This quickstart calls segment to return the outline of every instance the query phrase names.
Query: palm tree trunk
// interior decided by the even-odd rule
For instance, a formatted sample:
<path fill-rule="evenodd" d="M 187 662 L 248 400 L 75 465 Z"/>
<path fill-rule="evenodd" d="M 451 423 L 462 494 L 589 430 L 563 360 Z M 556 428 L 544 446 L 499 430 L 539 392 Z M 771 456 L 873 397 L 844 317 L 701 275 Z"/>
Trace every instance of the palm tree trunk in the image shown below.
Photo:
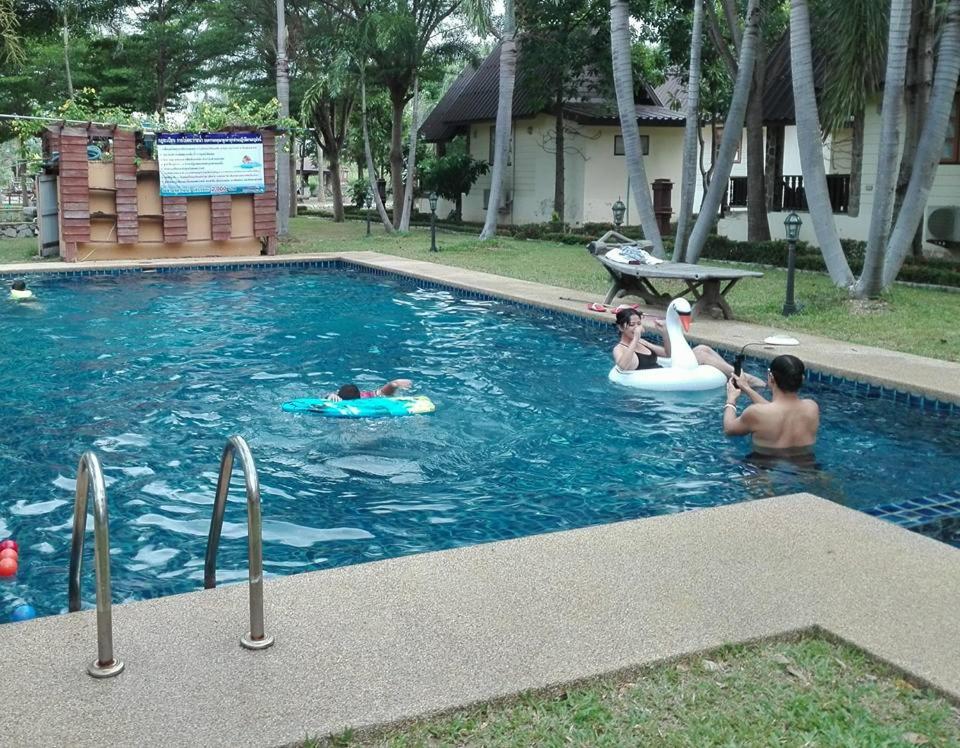
<path fill-rule="evenodd" d="M 500 52 L 498 105 L 495 129 L 494 158 L 488 204 L 484 225 L 479 237 L 482 241 L 489 239 L 496 235 L 500 197 L 503 191 L 503 183 L 506 172 L 509 145 L 512 134 L 512 109 L 517 60 L 516 32 L 513 0 L 504 0 L 504 26 Z"/>
<path fill-rule="evenodd" d="M 339 149 L 334 149 L 326 153 L 330 169 L 331 177 L 331 185 L 333 209 L 334 221 L 339 223 L 344 221 L 344 212 L 342 188 L 339 177 L 340 167 L 340 154 Z M 321 160 L 319 179 L 321 194 L 323 189 L 322 161 Z"/>
<path fill-rule="evenodd" d="M 702 54 L 703 28 L 703 0 L 694 0 L 694 9 L 689 72 L 686 96 L 686 117 L 683 149 L 680 205 L 673 257 L 674 261 L 680 262 L 684 261 L 686 239 L 693 216 L 693 209 L 697 172 L 697 154 L 699 126 L 699 102 Z"/>
<path fill-rule="evenodd" d="M 923 215 L 940 159 L 960 74 L 960 0 L 950 0 L 947 7 L 945 22 L 941 36 L 928 114 L 920 138 L 910 182 L 904 202 L 888 243 L 882 277 L 884 289 L 893 283 L 910 249 L 911 239 Z"/>
<path fill-rule="evenodd" d="M 649 185 L 645 171 L 640 144 L 633 85 L 629 8 L 626 0 L 610 0 L 610 25 L 613 74 L 629 181 L 633 188 L 635 202 L 644 237 L 652 243 L 655 256 L 664 257 L 662 240 L 656 220 Z"/>
<path fill-rule="evenodd" d="M 898 174 L 893 217 L 894 222 L 900 212 L 912 172 L 913 163 L 929 100 L 929 87 L 932 82 L 933 24 L 936 0 L 912 0 L 912 18 L 905 87 L 904 110 L 904 141 Z M 922 221 L 911 242 L 911 254 L 916 257 L 922 256 Z"/>
<path fill-rule="evenodd" d="M 365 79 L 365 72 L 361 68 L 361 94 L 362 110 L 361 114 L 364 148 L 368 177 L 369 189 L 375 203 L 382 222 L 387 232 L 392 234 L 395 230 L 383 204 L 376 183 L 376 172 L 373 160 L 368 130 Z"/>
<path fill-rule="evenodd" d="M 555 99 L 555 143 L 556 147 L 555 160 L 555 175 L 554 212 L 562 225 L 565 219 L 565 170 L 564 149 L 565 145 L 564 138 L 564 115 L 562 105 L 562 91 L 559 91 Z"/>
<path fill-rule="evenodd" d="M 402 144 L 403 114 L 406 103 L 406 87 L 402 90 L 397 88 L 390 91 L 392 110 L 391 143 L 388 157 L 390 168 L 394 226 L 399 229 L 404 196 Z"/>
<path fill-rule="evenodd" d="M 753 70 L 759 33 L 759 0 L 749 0 L 746 15 L 744 32 L 742 38 L 736 81 L 710 183 L 691 234 L 686 253 L 686 261 L 692 263 L 697 262 L 710 232 L 713 228 L 722 199 L 726 193 L 729 176 L 737 148 L 742 136 L 744 118 L 753 77 Z"/>
<path fill-rule="evenodd" d="M 412 113 L 407 164 L 406 186 L 404 192 L 402 216 L 400 222 L 400 231 L 405 232 L 409 230 L 416 172 L 416 155 L 418 120 L 419 96 L 419 79 L 415 74 L 413 85 Z"/>
<path fill-rule="evenodd" d="M 820 135 L 821 130 L 815 92 L 811 49 L 809 12 L 807 0 L 791 0 L 790 35 L 792 79 L 797 137 L 805 191 L 810 216 L 830 278 L 838 287 L 851 288 L 854 280 L 842 248 L 836 228 L 827 188 Z"/>
<path fill-rule="evenodd" d="M 62 32 L 64 51 L 64 58 L 66 79 L 68 98 L 73 100 L 74 96 L 70 63 L 70 37 L 67 10 L 64 6 L 63 17 L 63 27 Z"/>
<path fill-rule="evenodd" d="M 289 74 L 286 53 L 286 33 L 284 0 L 276 0 L 277 42 L 276 75 L 277 96 L 279 104 L 279 117 L 289 118 Z M 277 216 L 277 232 L 279 237 L 286 237 L 289 233 L 290 199 L 290 161 L 285 151 L 287 139 L 282 133 L 277 139 L 277 172 L 276 176 L 278 205 Z"/>
<path fill-rule="evenodd" d="M 766 206 L 764 132 L 763 119 L 763 101 L 765 90 L 766 46 L 761 34 L 757 43 L 757 51 L 752 82 L 752 86 L 746 112 L 746 143 L 748 177 L 747 184 L 747 201 L 748 241 L 753 242 L 769 241 L 771 237 Z"/>
<path fill-rule="evenodd" d="M 897 176 L 897 162 L 900 145 L 900 124 L 903 108 L 903 94 L 909 41 L 911 0 L 893 0 L 890 13 L 887 60 L 883 99 L 877 173 L 875 182 L 873 207 L 867 241 L 863 271 L 854 289 L 854 295 L 859 298 L 877 296 L 881 290 L 883 263 L 892 220 Z"/>

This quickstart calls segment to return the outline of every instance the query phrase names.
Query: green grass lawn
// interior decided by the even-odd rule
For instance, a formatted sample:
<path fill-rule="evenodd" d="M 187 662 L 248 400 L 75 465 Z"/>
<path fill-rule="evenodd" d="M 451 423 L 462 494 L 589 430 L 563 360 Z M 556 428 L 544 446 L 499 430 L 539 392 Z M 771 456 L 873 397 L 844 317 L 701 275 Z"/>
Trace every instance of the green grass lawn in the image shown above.
<path fill-rule="evenodd" d="M 410 747 L 415 746 L 681 746 L 695 748 L 710 746 L 960 746 L 960 711 L 935 692 L 917 687 L 856 649 L 814 637 L 804 637 L 799 640 L 727 647 L 715 652 L 641 670 L 543 694 L 527 694 L 506 702 L 479 706 L 369 734 L 343 733 L 327 740 L 305 740 L 302 748 L 372 746 Z"/>
<path fill-rule="evenodd" d="M 832 285 L 825 274 L 801 272 L 796 275 L 795 297 L 804 307 L 800 314 L 786 318 L 781 315 L 787 275 L 783 269 L 762 267 L 763 279 L 744 279 L 730 293 L 728 298 L 738 319 L 784 330 L 796 330 L 853 342 L 960 362 L 960 327 L 953 322 L 960 319 L 960 294 L 898 285 L 878 302 L 853 302 Z M 291 240 L 281 245 L 281 253 L 353 251 L 368 250 L 434 262 L 570 288 L 574 297 L 589 301 L 601 301 L 610 283 L 604 268 L 582 247 L 530 240 L 524 241 L 499 237 L 489 242 L 479 242 L 472 236 L 458 233 L 438 232 L 439 253 L 429 253 L 429 230 L 416 229 L 405 236 L 390 236 L 374 223 L 371 237 L 367 238 L 363 222 L 334 223 L 326 218 L 300 217 L 291 220 Z M 679 281 L 675 286 L 678 292 L 685 288 Z M 757 270 L 749 264 L 736 266 Z"/>
<path fill-rule="evenodd" d="M 36 238 L 12 239 L 4 239 L 0 240 L 0 263 L 19 263 L 33 261 L 39 261 L 38 252 L 38 242 Z"/>

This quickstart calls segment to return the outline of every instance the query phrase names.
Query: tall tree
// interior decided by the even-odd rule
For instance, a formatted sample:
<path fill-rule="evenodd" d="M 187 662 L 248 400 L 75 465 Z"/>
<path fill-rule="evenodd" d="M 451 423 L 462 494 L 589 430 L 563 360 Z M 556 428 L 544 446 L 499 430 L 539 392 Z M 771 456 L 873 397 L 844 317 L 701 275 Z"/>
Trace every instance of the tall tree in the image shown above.
<path fill-rule="evenodd" d="M 290 158 L 287 152 L 289 139 L 282 132 L 277 139 L 277 233 L 280 238 L 288 236 L 291 201 L 291 179 Z M 289 118 L 289 73 L 286 49 L 286 17 L 284 0 L 276 0 L 276 86 L 280 118 Z"/>
<path fill-rule="evenodd" d="M 504 0 L 504 13 L 500 47 L 498 101 L 494 140 L 494 157 L 492 167 L 490 189 L 484 225 L 479 236 L 482 241 L 493 238 L 496 234 L 499 207 L 504 188 L 504 179 L 512 135 L 513 119 L 512 113 L 517 62 L 516 24 L 514 0 Z"/>
<path fill-rule="evenodd" d="M 895 280 L 910 249 L 911 240 L 921 220 L 939 164 L 957 90 L 960 73 L 960 0 L 949 0 L 945 12 L 928 112 L 919 140 L 908 189 L 889 240 L 883 271 L 883 286 L 889 286 Z"/>
<path fill-rule="evenodd" d="M 874 187 L 874 199 L 863 269 L 854 291 L 856 296 L 874 296 L 881 292 L 883 257 L 889 235 L 893 213 L 897 175 L 903 96 L 910 26 L 911 0 L 892 0 L 891 4 L 886 74 L 881 112 L 882 117 L 878 157 L 877 174 Z"/>
<path fill-rule="evenodd" d="M 798 147 L 810 217 L 831 279 L 839 287 L 852 288 L 854 280 L 843 251 L 835 225 L 827 188 L 820 136 L 821 131 L 815 89 L 810 31 L 810 18 L 807 0 L 791 0 L 790 35 L 792 82 Z"/>
<path fill-rule="evenodd" d="M 703 36 L 703 0 L 694 0 L 694 5 L 690 52 L 690 63 L 686 89 L 685 116 L 685 129 L 683 146 L 680 208 L 673 257 L 674 261 L 684 261 L 688 232 L 692 218 L 696 183 L 698 138 L 700 127 L 700 110 L 699 103 L 700 95 Z"/>
<path fill-rule="evenodd" d="M 349 124 L 355 98 L 355 87 L 354 78 L 342 57 L 339 65 L 331 64 L 315 81 L 313 85 L 304 95 L 301 106 L 301 121 L 312 129 L 330 169 L 334 222 L 344 221 L 343 194 L 340 179 L 341 156 L 349 130 Z M 322 165 L 317 159 L 320 169 L 322 190 Z"/>
<path fill-rule="evenodd" d="M 564 107 L 568 101 L 593 97 L 599 92 L 611 87 L 609 68 L 604 62 L 610 59 L 609 38 L 595 32 L 606 19 L 607 12 L 605 0 L 519 0 L 516 5 L 522 65 L 522 89 L 531 106 L 538 110 L 546 109 L 553 113 L 555 120 L 553 140 L 542 143 L 545 152 L 553 152 L 555 168 L 553 212 L 562 222 L 565 217 L 565 136 L 567 127 L 564 115 Z"/>
<path fill-rule="evenodd" d="M 645 238 L 652 243 L 655 256 L 664 257 L 663 243 L 656 220 L 642 156 L 635 104 L 631 49 L 631 37 L 629 9 L 626 0 L 610 0 L 610 25 L 612 69 L 627 168 L 637 210 Z"/>
<path fill-rule="evenodd" d="M 749 0 L 746 11 L 745 26 L 741 41 L 737 77 L 718 152 L 716 156 L 712 180 L 703 201 L 686 250 L 686 262 L 696 263 L 712 229 L 727 185 L 734 158 L 742 136 L 743 123 L 753 78 L 753 70 L 760 31 L 760 21 L 759 0 Z"/>

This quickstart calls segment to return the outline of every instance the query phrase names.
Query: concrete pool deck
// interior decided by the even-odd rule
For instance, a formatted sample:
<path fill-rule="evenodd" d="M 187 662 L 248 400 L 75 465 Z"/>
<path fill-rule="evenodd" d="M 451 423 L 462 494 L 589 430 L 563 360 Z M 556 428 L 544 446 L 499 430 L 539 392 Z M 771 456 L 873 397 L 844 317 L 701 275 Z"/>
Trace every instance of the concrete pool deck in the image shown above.
<path fill-rule="evenodd" d="M 719 646 L 816 628 L 854 644 L 960 701 L 960 626 L 956 625 L 960 585 L 960 550 L 810 495 L 795 495 L 271 579 L 265 583 L 266 628 L 277 644 L 259 653 L 240 649 L 239 638 L 248 628 L 246 585 L 119 605 L 113 608 L 115 652 L 127 667 L 119 677 L 99 682 L 85 673 L 97 650 L 94 610 L 0 627 L 4 669 L 16 685 L 0 717 L 0 745 L 124 745 L 163 742 L 174 745 L 273 745 L 361 726 L 371 726 L 643 665 Z M 960 365 L 798 334 L 801 355 L 813 368 L 960 403 Z M 371 253 L 348 253 L 344 260 L 587 316 L 583 293 Z M 697 339 L 729 350 L 777 331 L 735 322 L 700 320 L 693 325 Z M 53 264 L 0 267 L 4 274 L 121 267 L 126 263 Z M 325 255 L 254 259 L 267 263 L 336 258 Z M 221 265 L 217 259 L 137 264 Z M 87 566 L 84 588 L 92 598 L 92 570 Z"/>

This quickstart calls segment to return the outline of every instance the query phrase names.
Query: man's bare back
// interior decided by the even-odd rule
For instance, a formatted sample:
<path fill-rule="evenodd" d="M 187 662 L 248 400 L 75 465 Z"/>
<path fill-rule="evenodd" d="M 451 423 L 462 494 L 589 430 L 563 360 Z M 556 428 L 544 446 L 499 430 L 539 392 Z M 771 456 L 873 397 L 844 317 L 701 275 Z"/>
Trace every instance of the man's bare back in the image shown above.
<path fill-rule="evenodd" d="M 815 443 L 820 420 L 819 407 L 812 399 L 801 399 L 797 393 L 803 381 L 804 367 L 801 361 L 793 356 L 779 356 L 772 362 L 768 379 L 772 397 L 771 402 L 758 394 L 741 378 L 727 382 L 727 401 L 724 407 L 723 424 L 725 434 L 732 436 L 751 434 L 755 451 L 768 454 L 795 454 L 809 451 Z M 747 395 L 752 402 L 741 414 L 736 414 L 736 402 L 741 393 Z"/>

